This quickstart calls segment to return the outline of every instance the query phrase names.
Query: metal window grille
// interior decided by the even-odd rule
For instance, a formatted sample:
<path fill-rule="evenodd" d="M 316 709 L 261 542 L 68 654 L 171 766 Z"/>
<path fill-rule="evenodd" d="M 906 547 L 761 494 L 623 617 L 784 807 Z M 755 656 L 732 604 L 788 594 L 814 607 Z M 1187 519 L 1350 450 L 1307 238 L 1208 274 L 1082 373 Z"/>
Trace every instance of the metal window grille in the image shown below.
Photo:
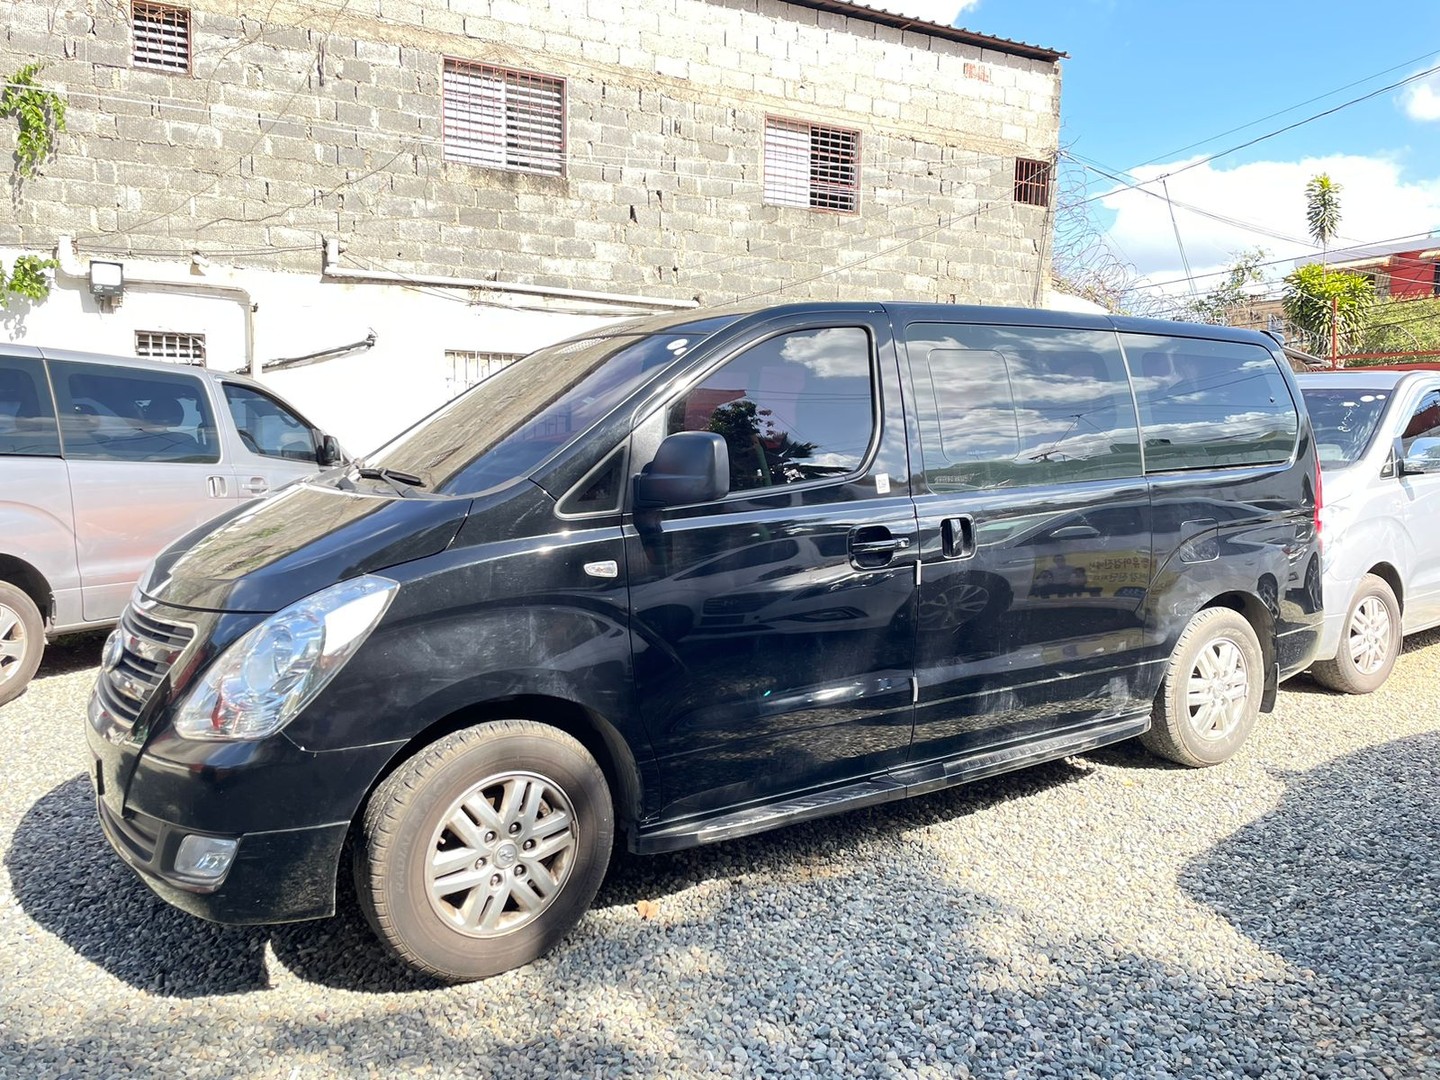
<path fill-rule="evenodd" d="M 1051 169 L 1047 161 L 1018 158 L 1016 162 L 1014 192 L 1014 200 L 1020 203 L 1044 207 L 1048 207 L 1050 203 Z"/>
<path fill-rule="evenodd" d="M 859 132 L 776 118 L 766 118 L 764 160 L 764 201 L 769 204 L 804 207 L 854 213 L 858 207 Z"/>
<path fill-rule="evenodd" d="M 203 367 L 206 363 L 205 334 L 176 333 L 156 331 L 135 331 L 135 352 L 138 357 L 163 360 Z"/>
<path fill-rule="evenodd" d="M 442 95 L 442 143 L 444 159 L 477 166 L 554 175 L 564 174 L 565 134 L 565 80 L 558 78 L 447 59 L 444 63 Z"/>
<path fill-rule="evenodd" d="M 133 43 L 132 63 L 136 66 L 189 73 L 191 66 L 191 16 L 189 10 L 136 0 L 132 7 Z"/>
<path fill-rule="evenodd" d="M 445 358 L 448 366 L 447 383 L 448 393 L 453 396 L 491 376 L 524 355 L 517 353 L 486 352 L 466 350 L 445 350 Z"/>

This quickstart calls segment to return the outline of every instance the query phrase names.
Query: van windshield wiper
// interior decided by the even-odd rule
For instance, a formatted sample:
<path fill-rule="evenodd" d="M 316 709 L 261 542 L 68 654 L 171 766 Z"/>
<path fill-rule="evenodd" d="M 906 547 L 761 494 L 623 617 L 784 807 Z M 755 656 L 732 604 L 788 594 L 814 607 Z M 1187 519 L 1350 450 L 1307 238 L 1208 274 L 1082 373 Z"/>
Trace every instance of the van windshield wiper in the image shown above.
<path fill-rule="evenodd" d="M 358 466 L 357 473 L 359 477 L 369 479 L 379 479 L 389 484 L 401 495 L 407 495 L 411 489 L 426 487 L 425 482 L 421 477 L 411 473 L 382 467 Z"/>

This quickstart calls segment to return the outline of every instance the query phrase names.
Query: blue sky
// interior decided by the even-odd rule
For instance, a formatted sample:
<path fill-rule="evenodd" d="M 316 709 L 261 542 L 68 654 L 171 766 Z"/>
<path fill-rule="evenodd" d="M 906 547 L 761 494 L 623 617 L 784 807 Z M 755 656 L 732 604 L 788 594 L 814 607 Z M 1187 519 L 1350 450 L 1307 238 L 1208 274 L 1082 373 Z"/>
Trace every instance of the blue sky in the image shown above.
<path fill-rule="evenodd" d="M 1308 255 L 1302 188 L 1309 177 L 1323 170 L 1342 186 L 1340 244 L 1361 244 L 1440 229 L 1440 74 L 1372 98 L 1182 173 L 1177 168 L 1364 95 L 1440 64 L 1440 0 L 1385 0 L 1373 6 L 1326 0 L 1210 0 L 892 0 L 874 6 L 906 8 L 909 13 L 983 33 L 1051 47 L 1070 55 L 1062 64 L 1062 144 L 1085 162 L 1148 181 L 1156 193 L 1162 174 L 1177 206 L 1175 223 L 1195 272 L 1225 266 L 1231 253 L 1261 246 L 1274 258 Z M 1103 220 L 1119 253 L 1155 279 L 1183 275 L 1169 209 L 1163 199 L 1131 193 L 1104 200 Z M 1091 173 L 1093 195 L 1116 186 Z"/>

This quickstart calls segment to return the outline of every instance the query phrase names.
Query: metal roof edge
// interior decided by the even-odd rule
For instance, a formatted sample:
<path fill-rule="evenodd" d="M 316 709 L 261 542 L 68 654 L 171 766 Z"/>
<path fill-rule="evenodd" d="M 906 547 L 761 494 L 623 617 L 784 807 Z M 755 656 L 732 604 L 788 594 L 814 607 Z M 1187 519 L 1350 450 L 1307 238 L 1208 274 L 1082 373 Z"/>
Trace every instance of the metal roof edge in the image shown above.
<path fill-rule="evenodd" d="M 983 34 L 888 11 L 881 8 L 838 0 L 784 0 L 786 4 L 864 20 L 902 30 L 908 30 L 1025 58 L 1053 63 L 1069 58 L 1067 53 L 1044 47 Z"/>

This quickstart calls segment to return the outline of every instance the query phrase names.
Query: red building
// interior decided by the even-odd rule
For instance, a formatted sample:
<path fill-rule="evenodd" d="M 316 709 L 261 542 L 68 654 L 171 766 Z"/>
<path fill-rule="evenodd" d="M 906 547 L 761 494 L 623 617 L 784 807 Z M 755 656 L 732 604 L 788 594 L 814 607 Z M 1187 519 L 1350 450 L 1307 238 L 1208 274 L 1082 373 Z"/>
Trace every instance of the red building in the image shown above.
<path fill-rule="evenodd" d="M 1330 251 L 1323 261 L 1327 267 L 1366 274 L 1374 280 L 1377 296 L 1412 299 L 1440 296 L 1440 236 L 1432 235 L 1428 237 Z M 1318 261 L 1310 257 L 1305 263 Z"/>

